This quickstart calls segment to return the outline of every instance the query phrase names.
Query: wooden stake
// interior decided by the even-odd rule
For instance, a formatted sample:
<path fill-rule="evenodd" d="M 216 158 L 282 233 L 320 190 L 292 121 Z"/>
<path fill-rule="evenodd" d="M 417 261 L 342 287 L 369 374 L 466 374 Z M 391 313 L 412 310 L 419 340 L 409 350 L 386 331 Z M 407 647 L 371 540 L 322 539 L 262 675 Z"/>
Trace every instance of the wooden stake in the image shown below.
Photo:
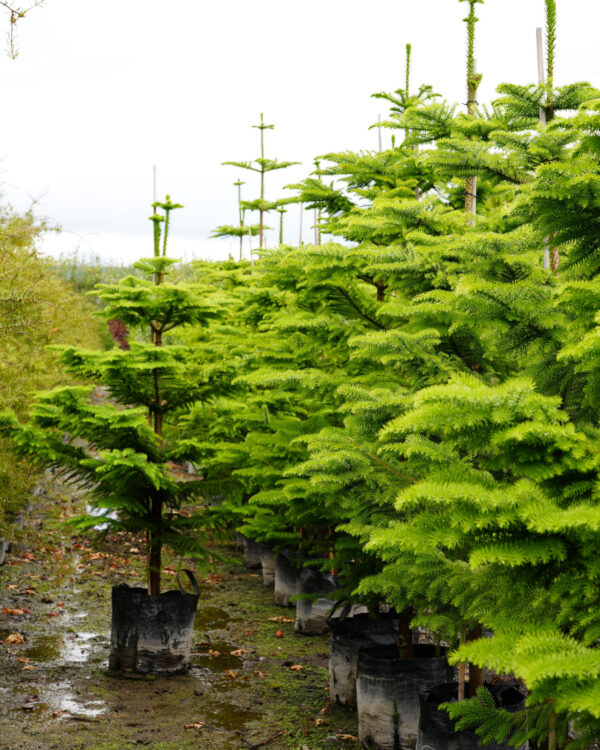
<path fill-rule="evenodd" d="M 536 32 L 537 58 L 538 70 L 538 83 L 541 85 L 545 84 L 544 60 L 543 47 L 543 31 L 541 27 L 537 27 Z M 544 238 L 543 259 L 543 266 L 544 270 L 549 270 L 551 265 L 550 260 L 550 254 L 548 238 Z M 539 111 L 539 118 L 542 123 L 546 125 L 546 113 L 544 108 L 540 106 Z"/>

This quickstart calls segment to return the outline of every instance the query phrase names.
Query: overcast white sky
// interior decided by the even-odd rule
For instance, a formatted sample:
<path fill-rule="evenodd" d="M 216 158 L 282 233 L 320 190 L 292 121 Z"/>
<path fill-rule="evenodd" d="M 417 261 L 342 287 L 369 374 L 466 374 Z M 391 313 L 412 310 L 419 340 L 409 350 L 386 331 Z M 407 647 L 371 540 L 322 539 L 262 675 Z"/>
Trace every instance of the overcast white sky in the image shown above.
<path fill-rule="evenodd" d="M 220 162 L 258 157 L 258 132 L 249 126 L 258 122 L 261 110 L 276 129 L 266 133 L 266 156 L 304 163 L 267 181 L 267 198 L 283 196 L 282 185 L 302 179 L 312 168 L 313 157 L 330 151 L 376 149 L 377 133 L 367 127 L 386 113 L 383 103 L 369 97 L 376 91 L 396 89 L 403 84 L 405 43 L 413 43 L 412 86 L 429 82 L 450 101 L 464 102 L 465 29 L 462 20 L 469 6 L 456 0 L 302 0 L 47 0 L 44 6 L 31 12 L 19 25 L 19 58 L 0 57 L 3 115 L 0 125 L 1 178 L 5 198 L 21 209 L 38 198 L 38 212 L 63 227 L 64 233 L 48 238 L 43 247 L 54 254 L 79 249 L 128 262 L 151 253 L 152 164 L 157 164 L 159 198 L 167 192 L 186 207 L 174 215 L 172 254 L 187 257 L 226 257 L 229 249 L 236 255 L 237 243 L 207 239 L 216 225 L 237 222 L 234 182 L 241 175 L 248 199 L 259 196 L 257 178 Z M 480 6 L 476 55 L 483 78 L 480 101 L 490 101 L 499 82 L 531 83 L 537 79 L 535 29 L 544 23 L 544 0 L 488 0 Z M 600 57 L 598 53 L 599 4 L 594 0 L 558 0 L 557 84 L 585 80 L 600 86 Z M 286 218 L 285 242 L 298 242 L 298 208 L 293 206 Z M 305 217 L 304 239 L 308 240 L 310 216 Z"/>

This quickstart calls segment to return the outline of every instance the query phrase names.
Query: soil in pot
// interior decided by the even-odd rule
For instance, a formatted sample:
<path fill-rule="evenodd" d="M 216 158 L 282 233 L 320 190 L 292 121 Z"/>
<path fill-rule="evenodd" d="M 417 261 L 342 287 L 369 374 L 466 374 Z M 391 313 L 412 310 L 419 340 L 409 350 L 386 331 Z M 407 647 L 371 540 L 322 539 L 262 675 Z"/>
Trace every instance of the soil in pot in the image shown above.
<path fill-rule="evenodd" d="M 109 668 L 113 670 L 131 671 L 146 674 L 173 674 L 185 671 L 189 665 L 193 634 L 194 619 L 200 592 L 192 573 L 188 573 L 195 589 L 195 594 L 185 593 L 180 583 L 180 591 L 168 591 L 151 597 L 144 588 L 132 588 L 125 584 L 114 586 L 112 590 L 112 617 Z"/>
<path fill-rule="evenodd" d="M 444 649 L 437 649 L 435 645 L 413 645 L 413 658 L 399 658 L 397 649 L 387 647 L 365 648 L 358 653 L 356 693 L 359 728 L 359 738 L 364 747 L 380 750 L 414 750 L 417 740 L 420 713 L 419 692 L 429 690 L 451 679 L 454 674 L 446 659 Z"/>
<path fill-rule="evenodd" d="M 262 571 L 262 578 L 264 586 L 273 586 L 275 581 L 275 555 L 272 549 L 269 545 L 263 544 L 261 547 L 260 555 Z"/>
<path fill-rule="evenodd" d="M 472 728 L 458 732 L 454 732 L 453 723 L 446 711 L 439 709 L 440 703 L 458 701 L 458 683 L 453 682 L 439 685 L 428 693 L 421 693 L 420 698 L 421 707 L 417 745 L 417 750 L 425 750 L 429 747 L 438 750 L 476 750 L 480 747 L 484 750 L 512 750 L 512 746 L 506 744 L 500 745 L 495 743 L 483 746 L 478 745 L 478 736 Z M 512 713 L 525 709 L 525 696 L 514 683 L 505 683 L 498 685 L 485 684 L 486 688 L 491 692 L 495 699 L 497 707 Z M 468 682 L 465 687 L 468 698 Z"/>
<path fill-rule="evenodd" d="M 337 614 L 329 618 L 328 623 L 332 633 L 329 666 L 329 691 L 331 700 L 344 705 L 356 706 L 356 683 L 358 656 L 361 650 L 381 646 L 391 649 L 395 648 L 398 636 L 399 618 L 395 612 L 382 613 L 376 618 L 371 617 L 365 607 L 352 607 L 348 613 Z"/>
<path fill-rule="evenodd" d="M 315 596 L 319 594 L 324 595 L 330 594 L 338 587 L 334 575 L 312 568 L 306 568 L 301 571 L 300 582 L 300 592 L 304 595 L 312 595 L 311 599 L 297 599 L 296 606 L 295 631 L 307 635 L 315 635 L 329 631 L 328 618 L 336 604 L 335 599 L 324 596 Z"/>
<path fill-rule="evenodd" d="M 246 537 L 243 538 L 244 561 L 246 566 L 250 568 L 257 568 L 261 566 L 261 545 L 257 542 Z"/>

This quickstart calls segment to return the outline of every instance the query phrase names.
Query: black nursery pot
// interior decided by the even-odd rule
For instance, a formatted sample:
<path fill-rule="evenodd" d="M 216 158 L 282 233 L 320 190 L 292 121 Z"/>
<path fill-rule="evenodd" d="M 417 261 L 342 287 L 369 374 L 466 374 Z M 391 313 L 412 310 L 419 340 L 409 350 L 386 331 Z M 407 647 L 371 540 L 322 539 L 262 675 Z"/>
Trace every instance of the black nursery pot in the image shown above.
<path fill-rule="evenodd" d="M 267 544 L 262 544 L 260 550 L 260 556 L 262 571 L 262 578 L 264 586 L 270 586 L 274 585 L 275 577 L 275 555 L 272 548 Z"/>
<path fill-rule="evenodd" d="M 244 536 L 243 540 L 244 560 L 247 567 L 252 568 L 257 568 L 261 566 L 261 544 Z"/>
<path fill-rule="evenodd" d="M 314 568 L 305 568 L 301 571 L 300 580 L 300 594 L 311 594 L 315 598 L 307 599 L 297 599 L 296 606 L 295 631 L 307 635 L 315 635 L 324 633 L 328 631 L 328 617 L 336 603 L 335 599 L 327 598 L 326 594 L 331 594 L 337 587 L 337 582 L 334 575 L 326 573 Z"/>
<path fill-rule="evenodd" d="M 200 592 L 192 572 L 185 570 L 196 592 L 192 595 L 185 592 L 178 579 L 180 591 L 168 591 L 151 597 L 144 588 L 132 588 L 125 584 L 114 586 L 112 592 L 111 649 L 108 667 L 113 670 L 133 671 L 144 674 L 173 674 L 185 671 L 189 665 L 193 633 L 194 619 Z"/>
<path fill-rule="evenodd" d="M 436 685 L 452 678 L 453 672 L 445 657 L 445 649 L 438 651 L 434 645 L 413 645 L 413 658 L 399 658 L 397 650 L 386 647 L 368 648 L 359 652 L 357 668 L 357 706 L 359 726 L 359 738 L 364 747 L 380 750 L 414 750 L 417 740 L 419 721 L 419 692 L 432 689 Z"/>
<path fill-rule="evenodd" d="M 453 722 L 446 711 L 439 709 L 440 703 L 458 701 L 458 684 L 454 682 L 440 685 L 428 693 L 421 693 L 420 698 L 421 709 L 417 745 L 417 750 L 425 750 L 429 747 L 438 750 L 504 750 L 513 750 L 511 745 L 493 743 L 488 745 L 480 746 L 475 731 L 471 729 L 455 732 L 453 726 Z M 525 709 L 525 696 L 514 683 L 505 683 L 498 685 L 484 685 L 494 696 L 497 707 L 512 713 Z M 468 683 L 465 690 L 468 697 Z"/>
<path fill-rule="evenodd" d="M 377 646 L 381 646 L 393 652 L 398 637 L 398 615 L 393 612 L 380 614 L 378 618 L 371 618 L 365 607 L 352 607 L 349 612 L 343 612 L 328 618 L 328 626 L 332 632 L 329 668 L 329 691 L 331 700 L 343 705 L 357 706 L 357 691 L 356 684 L 359 653 L 363 650 Z"/>
<path fill-rule="evenodd" d="M 294 564 L 293 555 L 286 552 L 279 553 L 275 560 L 274 595 L 274 603 L 278 606 L 286 607 L 291 606 L 290 598 L 301 593 L 301 569 Z"/>

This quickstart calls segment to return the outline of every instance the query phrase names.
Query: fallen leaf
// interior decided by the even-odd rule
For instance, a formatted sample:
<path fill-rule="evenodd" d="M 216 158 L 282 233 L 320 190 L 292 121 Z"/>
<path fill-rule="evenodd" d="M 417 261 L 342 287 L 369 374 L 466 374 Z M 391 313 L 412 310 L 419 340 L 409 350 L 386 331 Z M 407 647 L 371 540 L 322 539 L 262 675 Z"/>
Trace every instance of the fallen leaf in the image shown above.
<path fill-rule="evenodd" d="M 221 674 L 221 679 L 224 680 L 230 679 L 233 680 L 237 679 L 240 673 L 233 670 L 227 670 L 222 676 Z"/>
<path fill-rule="evenodd" d="M 65 606 L 64 603 L 65 602 L 58 602 L 57 606 L 62 608 L 63 607 Z"/>
<path fill-rule="evenodd" d="M 208 652 L 209 656 L 214 657 L 216 657 L 221 656 L 221 652 L 209 648 Z"/>
<path fill-rule="evenodd" d="M 359 741 L 359 738 L 349 734 L 335 734 L 335 737 L 344 741 Z"/>
<path fill-rule="evenodd" d="M 321 718 L 316 718 L 314 724 L 315 722 L 315 726 L 320 726 L 324 724 L 325 722 L 325 720 Z"/>
<path fill-rule="evenodd" d="M 33 590 L 31 589 L 27 589 L 21 592 L 24 595 L 34 595 L 37 593 Z"/>
<path fill-rule="evenodd" d="M 297 672 L 301 671 L 304 667 L 303 665 L 293 665 L 289 667 L 291 668 L 290 669 Z"/>
<path fill-rule="evenodd" d="M 194 722 L 196 723 L 187 724 L 185 725 L 185 729 L 201 729 L 208 725 L 202 722 Z"/>
<path fill-rule="evenodd" d="M 1 610 L 5 614 L 11 615 L 18 616 L 25 614 L 25 610 L 23 609 L 14 608 L 14 609 L 5 607 Z"/>
<path fill-rule="evenodd" d="M 264 678 L 266 674 L 259 670 L 255 670 L 253 673 L 253 675 L 258 677 L 260 678 Z"/>
<path fill-rule="evenodd" d="M 24 644 L 25 640 L 24 636 L 18 633 L 10 633 L 7 637 L 3 643 L 13 645 Z"/>
<path fill-rule="evenodd" d="M 283 638 L 284 634 L 281 630 L 277 630 L 275 634 L 276 637 L 279 638 Z"/>
<path fill-rule="evenodd" d="M 5 587 L 9 590 L 14 590 L 18 589 L 18 586 L 16 584 L 12 584 Z"/>
<path fill-rule="evenodd" d="M 35 667 L 31 665 L 27 665 L 22 667 L 21 671 L 32 670 L 36 669 L 35 668 Z"/>
<path fill-rule="evenodd" d="M 296 621 L 292 618 L 291 618 L 281 615 L 277 616 L 268 618 L 269 620 L 270 621 L 278 623 L 293 623 Z"/>
<path fill-rule="evenodd" d="M 28 658 L 22 657 L 18 657 L 17 660 L 20 663 L 24 664 L 29 663 L 30 660 Z"/>
<path fill-rule="evenodd" d="M 230 655 L 237 656 L 241 656 L 248 653 L 248 651 L 244 649 L 237 649 L 235 650 L 230 652 Z"/>
<path fill-rule="evenodd" d="M 253 636 L 255 633 L 255 631 L 251 629 L 247 629 L 249 630 L 245 630 L 244 633 L 247 636 Z"/>

